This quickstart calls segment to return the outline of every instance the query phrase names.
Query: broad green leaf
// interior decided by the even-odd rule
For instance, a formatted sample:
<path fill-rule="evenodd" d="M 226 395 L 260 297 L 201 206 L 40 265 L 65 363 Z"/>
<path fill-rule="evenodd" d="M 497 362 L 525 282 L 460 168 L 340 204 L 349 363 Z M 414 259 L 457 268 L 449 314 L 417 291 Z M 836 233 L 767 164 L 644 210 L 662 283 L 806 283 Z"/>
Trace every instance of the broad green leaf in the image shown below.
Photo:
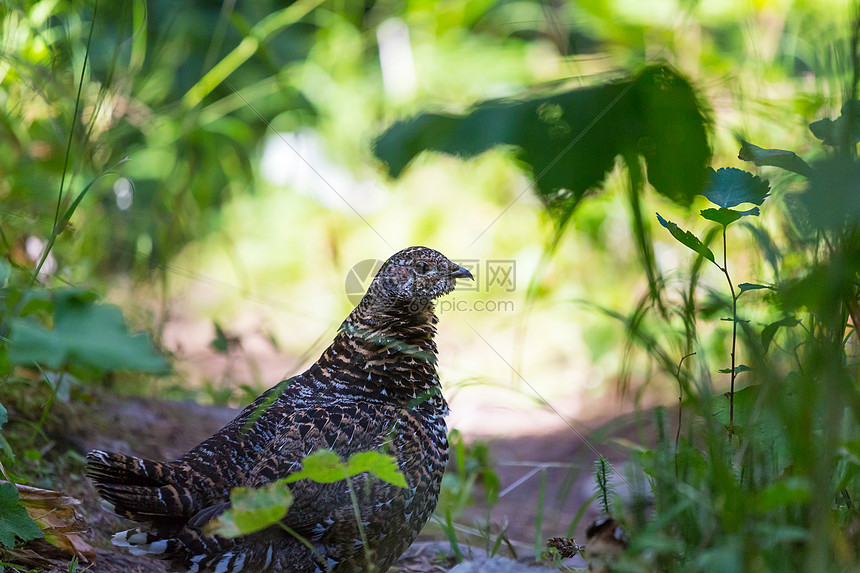
<path fill-rule="evenodd" d="M 284 518 L 292 503 L 293 498 L 285 480 L 280 480 L 258 488 L 234 488 L 230 493 L 231 507 L 225 511 L 215 520 L 207 526 L 207 530 L 218 535 L 231 538 L 256 532 L 276 524 Z"/>
<path fill-rule="evenodd" d="M 762 330 L 761 337 L 762 344 L 766 353 L 769 348 L 769 346 L 778 330 L 781 327 L 793 327 L 801 323 L 801 321 L 795 317 L 791 316 L 769 324 Z"/>
<path fill-rule="evenodd" d="M 345 479 L 349 475 L 347 464 L 343 462 L 338 454 L 331 450 L 327 449 L 320 449 L 303 459 L 303 470 L 292 474 L 286 479 L 288 484 L 301 479 L 308 479 L 320 483 L 331 483 Z"/>
<path fill-rule="evenodd" d="M 50 289 L 30 289 L 25 292 L 22 298 L 22 307 L 19 316 L 24 317 L 39 312 L 44 312 L 49 313 L 53 312 L 54 306 L 52 295 Z M 82 297 L 85 291 L 77 290 L 74 292 L 79 292 Z"/>
<path fill-rule="evenodd" d="M 0 405 L 0 429 L 8 420 L 8 414 L 6 409 L 1 403 Z"/>
<path fill-rule="evenodd" d="M 26 510 L 19 502 L 19 496 L 16 486 L 11 483 L 5 482 L 0 484 L 0 543 L 6 547 L 11 548 L 15 545 L 15 536 L 25 541 L 43 537 L 43 533 L 37 524 L 29 515 Z"/>
<path fill-rule="evenodd" d="M 392 456 L 380 452 L 372 451 L 359 452 L 350 456 L 347 466 L 350 475 L 356 475 L 364 472 L 368 472 L 380 479 L 384 481 L 403 488 L 408 487 L 403 473 L 399 471 L 396 461 Z"/>
<path fill-rule="evenodd" d="M 129 370 L 160 373 L 168 371 L 167 362 L 154 348 L 146 335 L 129 333 L 120 309 L 112 305 L 94 304 L 91 294 L 71 289 L 55 291 L 54 300 L 54 330 L 48 329 L 31 318 L 20 318 L 13 321 L 8 348 L 8 359 L 14 364 L 31 365 L 35 363 L 54 369 L 67 365 L 87 367 L 102 371 Z"/>
<path fill-rule="evenodd" d="M 799 197 L 806 218 L 813 228 L 824 228 L 834 230 L 839 230 L 847 226 L 856 225 L 860 218 L 860 162 L 853 158 L 841 156 L 833 156 L 815 163 L 815 171 L 809 179 L 808 188 Z"/>
<path fill-rule="evenodd" d="M 796 383 L 789 374 L 780 384 L 753 385 L 737 390 L 734 394 L 734 427 L 742 439 L 755 440 L 757 447 L 771 449 L 777 471 L 794 461 L 790 453 L 787 424 L 791 423 L 782 414 L 793 411 L 799 412 L 806 407 L 801 402 L 802 393 L 798 392 Z M 717 422 L 728 428 L 730 398 L 729 394 L 725 393 L 712 398 L 709 408 Z M 778 404 L 776 410 L 773 404 Z"/>
<path fill-rule="evenodd" d="M 704 187 L 707 175 L 705 168 L 712 156 L 707 136 L 708 121 L 690 83 L 666 65 L 649 66 L 634 77 L 621 81 L 573 89 L 547 96 L 518 100 L 493 100 L 480 103 L 463 116 L 428 113 L 392 125 L 374 143 L 374 154 L 386 164 L 390 176 L 397 177 L 416 156 L 425 151 L 434 151 L 462 157 L 473 157 L 497 146 L 513 146 L 518 159 L 531 167 L 537 193 L 549 210 L 570 212 L 586 194 L 601 186 L 620 155 L 628 159 L 641 156 L 646 160 L 648 180 L 658 192 L 678 203 L 688 205 Z"/>
<path fill-rule="evenodd" d="M 754 208 L 744 211 L 739 211 L 725 208 L 715 209 L 711 208 L 703 210 L 700 213 L 703 218 L 716 222 L 725 227 L 745 216 L 752 215 L 757 217 L 760 213 L 759 207 L 752 207 Z"/>
<path fill-rule="evenodd" d="M 748 172 L 734 168 L 722 168 L 715 171 L 708 167 L 710 178 L 702 194 L 719 207 L 730 208 L 745 203 L 752 203 L 756 205 L 761 205 L 769 195 L 769 185 L 768 181 L 755 176 Z"/>
<path fill-rule="evenodd" d="M 827 118 L 811 123 L 809 127 L 814 136 L 822 141 L 824 145 L 835 146 L 842 146 L 846 141 L 846 134 L 849 122 L 847 117 L 849 109 L 853 112 L 851 121 L 852 127 L 847 143 L 850 145 L 854 145 L 860 142 L 860 100 L 843 104 L 840 117 L 835 120 L 831 120 Z"/>
<path fill-rule="evenodd" d="M 707 134 L 710 126 L 707 114 L 691 84 L 671 67 L 663 65 L 649 66 L 633 78 L 635 84 L 631 90 L 635 102 L 633 108 L 634 115 L 621 118 L 627 130 L 636 150 L 645 160 L 648 181 L 658 193 L 681 205 L 689 206 L 707 183 L 707 167 L 712 156 Z"/>
<path fill-rule="evenodd" d="M 687 231 L 681 229 L 673 222 L 665 220 L 658 212 L 657 217 L 659 222 L 663 226 L 680 242 L 689 248 L 712 262 L 716 264 L 713 252 L 694 235 Z"/>
<path fill-rule="evenodd" d="M 758 166 L 775 166 L 807 177 L 812 173 L 812 168 L 802 159 L 793 152 L 779 149 L 766 149 L 756 146 L 745 141 L 742 141 L 742 146 L 739 152 L 738 158 L 744 161 L 752 161 Z"/>

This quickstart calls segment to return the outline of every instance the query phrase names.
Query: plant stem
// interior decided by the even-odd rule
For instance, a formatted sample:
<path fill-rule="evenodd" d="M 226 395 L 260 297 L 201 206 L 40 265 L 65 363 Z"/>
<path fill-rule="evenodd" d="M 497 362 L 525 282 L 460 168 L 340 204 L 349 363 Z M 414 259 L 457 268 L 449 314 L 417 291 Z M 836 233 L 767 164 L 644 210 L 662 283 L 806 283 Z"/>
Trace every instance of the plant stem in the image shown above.
<path fill-rule="evenodd" d="M 363 524 L 357 497 L 354 488 L 351 477 L 347 473 L 346 480 L 352 504 L 360 538 L 362 542 L 367 566 L 370 573 L 376 570 L 375 566 L 371 561 L 371 556 L 365 531 Z M 369 477 L 368 479 L 373 479 Z"/>
<path fill-rule="evenodd" d="M 683 356 L 679 362 L 676 375 L 679 385 L 679 402 L 678 421 L 675 439 L 675 475 L 677 479 L 679 473 L 678 462 L 678 453 L 680 432 L 682 421 L 682 412 L 683 406 L 682 402 L 683 396 L 683 385 L 680 377 L 682 365 L 687 358 L 696 354 L 694 351 Z"/>
<path fill-rule="evenodd" d="M 737 329 L 737 298 L 727 266 L 727 253 L 726 226 L 723 226 L 723 265 L 721 269 L 727 279 L 732 297 L 732 341 L 731 354 L 730 391 L 729 395 L 730 401 L 729 438 L 733 437 L 733 417 L 734 393 L 736 374 L 736 351 Z"/>
<path fill-rule="evenodd" d="M 326 566 L 326 573 L 330 573 L 332 567 L 326 563 L 326 559 L 318 549 L 306 538 L 292 529 L 281 521 L 278 524 L 282 529 L 295 538 L 309 549 L 314 555 L 320 565 Z"/>

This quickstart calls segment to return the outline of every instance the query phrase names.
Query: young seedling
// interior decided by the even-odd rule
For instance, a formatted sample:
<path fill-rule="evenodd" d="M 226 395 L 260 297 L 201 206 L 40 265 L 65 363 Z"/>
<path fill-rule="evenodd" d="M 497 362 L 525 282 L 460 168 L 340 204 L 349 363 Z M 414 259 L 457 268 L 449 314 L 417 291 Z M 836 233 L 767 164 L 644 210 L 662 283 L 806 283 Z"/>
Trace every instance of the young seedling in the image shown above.
<path fill-rule="evenodd" d="M 719 371 L 730 375 L 729 410 L 729 438 L 734 434 L 734 397 L 736 377 L 739 373 L 750 370 L 748 366 L 737 363 L 737 327 L 739 320 L 737 312 L 737 301 L 744 291 L 769 288 L 764 285 L 745 283 L 740 284 L 735 288 L 727 263 L 727 227 L 745 216 L 759 216 L 761 206 L 769 194 L 769 182 L 745 171 L 733 168 L 722 168 L 716 171 L 709 168 L 710 176 L 703 195 L 719 208 L 707 208 L 700 212 L 702 217 L 721 226 L 723 248 L 722 263 L 718 262 L 712 250 L 693 234 L 680 228 L 674 223 L 665 219 L 657 213 L 658 220 L 672 235 L 678 241 L 715 265 L 725 276 L 732 299 L 732 317 L 725 320 L 732 322 L 731 367 Z M 733 209 L 743 204 L 754 204 L 752 208 L 745 210 Z"/>
<path fill-rule="evenodd" d="M 231 506 L 206 527 L 204 532 L 230 538 L 246 535 L 277 524 L 317 554 L 316 548 L 309 541 L 282 522 L 294 500 L 287 485 L 305 478 L 320 483 L 333 483 L 346 479 L 360 535 L 366 552 L 370 552 L 359 509 L 359 505 L 351 478 L 356 475 L 367 472 L 376 478 L 400 487 L 407 487 L 404 475 L 398 469 L 395 459 L 381 452 L 371 451 L 354 453 L 345 463 L 335 451 L 321 449 L 303 459 L 303 469 L 285 478 L 258 488 L 236 488 L 231 491 Z"/>

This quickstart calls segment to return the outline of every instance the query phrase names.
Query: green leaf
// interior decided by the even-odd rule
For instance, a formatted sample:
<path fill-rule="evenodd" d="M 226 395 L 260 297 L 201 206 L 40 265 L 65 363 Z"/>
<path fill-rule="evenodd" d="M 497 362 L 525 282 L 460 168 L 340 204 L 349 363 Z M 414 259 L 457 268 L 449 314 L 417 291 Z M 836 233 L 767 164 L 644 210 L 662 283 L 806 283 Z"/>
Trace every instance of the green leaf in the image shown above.
<path fill-rule="evenodd" d="M 48 313 L 53 313 L 54 305 L 50 290 L 46 289 L 30 289 L 25 292 L 22 298 L 22 305 L 19 317 L 25 317 L 32 314 L 41 312 Z M 83 291 L 77 291 L 82 293 L 83 297 Z"/>
<path fill-rule="evenodd" d="M 724 208 L 718 209 L 709 208 L 700 211 L 700 215 L 705 219 L 716 222 L 725 227 L 741 218 L 742 216 L 739 212 Z"/>
<path fill-rule="evenodd" d="M 359 452 L 350 456 L 347 464 L 350 475 L 356 475 L 364 472 L 368 472 L 380 479 L 386 482 L 403 488 L 407 487 L 405 476 L 399 470 L 395 459 L 389 455 L 374 451 L 367 451 L 365 452 Z"/>
<path fill-rule="evenodd" d="M 31 318 L 20 318 L 13 321 L 8 346 L 8 359 L 15 364 L 31 365 L 35 363 L 54 369 L 69 365 L 93 368 L 100 371 L 131 370 L 164 374 L 168 369 L 166 361 L 154 348 L 146 334 L 129 334 L 120 309 L 112 305 L 94 304 L 91 293 L 84 293 L 75 289 L 63 289 L 54 293 L 54 329 L 50 330 Z"/>
<path fill-rule="evenodd" d="M 390 176 L 397 177 L 416 156 L 427 150 L 468 158 L 500 146 L 514 147 L 517 159 L 530 166 L 539 198 L 552 212 L 570 212 L 588 193 L 601 186 L 619 156 L 644 158 L 649 182 L 661 194 L 680 204 L 689 205 L 704 187 L 707 176 L 705 168 L 712 157 L 707 135 L 708 122 L 691 84 L 677 72 L 665 65 L 654 65 L 646 68 L 634 77 L 615 82 L 572 89 L 546 96 L 517 100 L 493 100 L 480 103 L 464 115 L 426 113 L 390 126 L 374 143 L 374 154 L 386 164 Z"/>
<path fill-rule="evenodd" d="M 13 450 L 11 446 L 5 438 L 0 434 L 0 450 L 6 458 L 13 464 L 15 463 L 16 457 Z"/>
<path fill-rule="evenodd" d="M 226 354 L 229 349 L 229 341 L 221 326 L 216 322 L 214 323 L 215 331 L 215 338 L 210 343 L 210 347 L 218 353 L 221 354 Z"/>
<path fill-rule="evenodd" d="M 743 372 L 751 371 L 752 369 L 746 365 L 737 365 L 734 369 L 736 375 Z M 729 368 L 724 369 L 720 369 L 719 372 L 722 373 L 731 373 L 733 369 Z"/>
<path fill-rule="evenodd" d="M 398 468 L 395 460 L 392 456 L 382 453 L 373 451 L 359 452 L 352 455 L 346 463 L 342 461 L 338 454 L 328 449 L 320 449 L 303 459 L 303 469 L 286 478 L 289 484 L 300 479 L 308 479 L 320 483 L 333 483 L 363 473 L 367 472 L 384 481 L 400 487 L 407 487 L 405 478 Z"/>
<path fill-rule="evenodd" d="M 851 132 L 847 141 L 848 145 L 854 145 L 860 142 L 860 100 L 843 104 L 840 117 L 834 121 L 827 118 L 811 123 L 809 127 L 814 136 L 822 141 L 824 145 L 835 146 L 840 146 L 846 143 L 846 133 L 849 128 L 849 121 L 847 117 L 849 110 L 852 112 L 851 124 Z"/>
<path fill-rule="evenodd" d="M 800 393 L 792 391 L 791 381 L 787 378 L 781 385 L 751 385 L 735 391 L 733 398 L 734 408 L 734 428 L 744 437 L 755 440 L 763 448 L 771 447 L 778 467 L 790 462 L 787 440 L 788 432 L 786 426 L 789 422 L 775 413 L 773 408 L 766 406 L 774 400 L 778 400 L 781 408 L 800 408 Z M 728 392 L 712 397 L 709 408 L 717 422 L 726 427 L 729 425 L 731 399 Z"/>
<path fill-rule="evenodd" d="M 800 320 L 793 316 L 790 316 L 769 324 L 762 330 L 761 338 L 765 353 L 769 348 L 770 343 L 780 327 L 793 327 L 800 324 Z"/>
<path fill-rule="evenodd" d="M 349 476 L 347 464 L 343 462 L 338 454 L 331 450 L 327 449 L 320 449 L 303 459 L 303 469 L 290 475 L 287 479 L 287 483 L 291 483 L 303 479 L 308 479 L 320 483 L 333 483 L 344 479 Z"/>
<path fill-rule="evenodd" d="M 716 264 L 713 252 L 694 235 L 687 231 L 681 229 L 673 222 L 665 220 L 658 212 L 657 217 L 661 225 L 668 229 L 674 238 L 689 248 L 715 264 Z"/>
<path fill-rule="evenodd" d="M 742 283 L 738 285 L 738 286 L 741 293 L 752 290 L 769 289 L 771 288 L 770 286 L 750 283 Z"/>
<path fill-rule="evenodd" d="M 0 543 L 11 549 L 14 545 L 16 536 L 24 541 L 43 537 L 43 533 L 35 521 L 31 519 L 25 508 L 18 503 L 19 497 L 17 489 L 13 483 L 0 483 Z"/>
<path fill-rule="evenodd" d="M 702 194 L 719 207 L 730 208 L 745 203 L 752 203 L 756 205 L 761 205 L 769 195 L 769 182 L 753 175 L 749 172 L 734 168 L 722 168 L 716 171 L 708 167 L 710 178 Z"/>
<path fill-rule="evenodd" d="M 257 488 L 234 488 L 230 493 L 231 506 L 216 519 L 206 526 L 206 530 L 221 536 L 231 538 L 256 532 L 276 524 L 284 518 L 292 504 L 293 498 L 285 480 L 280 480 Z"/>
<path fill-rule="evenodd" d="M 752 161 L 758 166 L 774 166 L 808 177 L 812 172 L 812 168 L 802 159 L 793 152 L 779 149 L 766 149 L 756 146 L 745 141 L 742 141 L 742 146 L 739 152 L 738 158 L 744 161 Z"/>
<path fill-rule="evenodd" d="M 810 484 L 808 479 L 801 477 L 788 477 L 787 479 L 775 483 L 759 492 L 757 501 L 760 511 L 766 512 L 780 507 L 794 505 L 803 504 L 810 500 L 811 494 Z"/>
<path fill-rule="evenodd" d="M 807 190 L 800 194 L 799 201 L 804 208 L 805 217 L 814 227 L 838 230 L 855 225 L 860 218 L 860 161 L 844 156 L 834 156 L 816 162 L 814 174 L 810 177 Z"/>
<path fill-rule="evenodd" d="M 635 144 L 635 149 L 645 160 L 648 181 L 658 193 L 681 205 L 688 206 L 706 185 L 708 176 L 706 168 L 712 156 L 707 133 L 710 127 L 707 114 L 691 84 L 679 73 L 669 66 L 655 65 L 646 68 L 632 79 L 635 84 L 631 90 L 634 99 L 633 116 L 619 118 L 625 122 L 631 122 L 625 126 Z"/>
<path fill-rule="evenodd" d="M 725 208 L 715 209 L 711 208 L 703 210 L 700 213 L 703 218 L 716 222 L 725 227 L 745 216 L 752 215 L 757 217 L 760 213 L 759 207 L 752 207 L 754 208 L 744 211 L 739 211 Z"/>
<path fill-rule="evenodd" d="M 1 403 L 0 405 L 0 429 L 2 429 L 2 427 L 8 420 L 8 414 L 6 409 Z"/>

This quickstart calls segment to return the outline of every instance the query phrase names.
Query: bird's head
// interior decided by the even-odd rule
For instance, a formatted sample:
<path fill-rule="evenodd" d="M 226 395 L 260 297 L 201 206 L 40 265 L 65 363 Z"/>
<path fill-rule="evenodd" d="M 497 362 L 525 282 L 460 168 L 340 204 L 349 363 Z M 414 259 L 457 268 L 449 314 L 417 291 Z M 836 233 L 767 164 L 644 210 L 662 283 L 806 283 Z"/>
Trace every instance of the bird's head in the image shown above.
<path fill-rule="evenodd" d="M 432 301 L 437 298 L 452 291 L 458 278 L 468 278 L 474 280 L 472 274 L 466 269 L 453 262 L 437 251 L 426 247 L 416 246 L 404 249 L 393 255 L 384 263 L 373 280 L 368 290 L 368 296 L 372 298 L 374 305 L 380 305 L 401 311 L 412 313 L 419 313 L 432 308 Z"/>

